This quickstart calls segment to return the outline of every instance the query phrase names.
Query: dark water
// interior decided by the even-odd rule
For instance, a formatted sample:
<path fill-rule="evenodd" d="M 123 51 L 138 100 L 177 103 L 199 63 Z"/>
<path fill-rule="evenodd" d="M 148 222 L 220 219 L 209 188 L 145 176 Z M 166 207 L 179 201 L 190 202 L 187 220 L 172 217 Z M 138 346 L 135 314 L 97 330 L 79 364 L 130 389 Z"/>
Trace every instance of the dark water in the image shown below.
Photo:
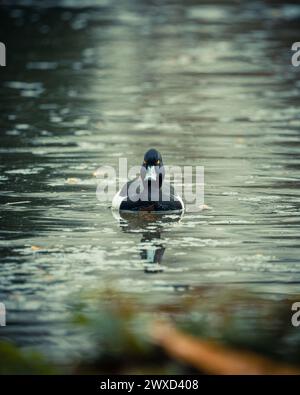
<path fill-rule="evenodd" d="M 14 340 L 23 347 L 36 346 L 59 358 L 75 348 L 65 324 L 70 312 L 69 301 L 78 293 L 107 286 L 146 300 L 151 305 L 167 302 L 176 304 L 184 294 L 195 287 L 212 286 L 248 290 L 278 302 L 299 293 L 300 274 L 299 249 L 300 90 L 299 69 L 291 66 L 291 45 L 300 38 L 300 5 L 254 2 L 225 2 L 215 5 L 198 1 L 133 1 L 112 1 L 86 2 L 87 7 L 78 7 L 78 2 L 66 1 L 69 7 L 36 8 L 32 7 L 1 8 L 0 39 L 7 45 L 7 68 L 0 68 L 1 188 L 1 235 L 0 300 L 6 304 L 8 325 L 0 330 L 3 337 Z M 131 165 L 139 165 L 145 149 L 155 146 L 163 153 L 164 163 L 176 165 L 199 165 L 205 167 L 205 203 L 211 208 L 198 213 L 187 213 L 178 221 L 149 218 L 120 225 L 113 217 L 108 203 L 100 203 L 96 198 L 97 179 L 92 175 L 100 165 L 117 165 L 119 157 L 127 156 Z"/>

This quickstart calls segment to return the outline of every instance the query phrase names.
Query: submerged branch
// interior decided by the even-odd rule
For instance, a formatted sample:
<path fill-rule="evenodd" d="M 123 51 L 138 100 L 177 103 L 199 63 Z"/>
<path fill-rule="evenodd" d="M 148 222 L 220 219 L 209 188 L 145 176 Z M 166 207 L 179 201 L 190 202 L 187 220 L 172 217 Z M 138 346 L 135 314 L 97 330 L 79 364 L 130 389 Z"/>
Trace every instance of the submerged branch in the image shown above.
<path fill-rule="evenodd" d="M 270 375 L 283 375 L 300 374 L 300 367 L 295 367 L 282 363 L 278 363 L 249 351 L 244 351 L 236 350 L 214 342 L 206 341 L 184 333 L 178 330 L 169 323 L 159 322 L 154 325 L 151 329 L 151 338 L 166 351 L 171 356 L 192 366 L 205 373 L 212 374 L 231 375 L 261 375 L 265 374 Z"/>

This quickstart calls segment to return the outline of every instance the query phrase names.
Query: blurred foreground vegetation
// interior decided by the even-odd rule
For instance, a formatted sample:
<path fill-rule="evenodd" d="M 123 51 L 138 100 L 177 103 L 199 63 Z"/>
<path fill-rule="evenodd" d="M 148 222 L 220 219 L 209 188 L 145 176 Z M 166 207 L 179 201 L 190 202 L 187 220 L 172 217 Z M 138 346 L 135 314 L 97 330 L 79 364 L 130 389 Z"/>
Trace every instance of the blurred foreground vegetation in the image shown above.
<path fill-rule="evenodd" d="M 96 291 L 81 295 L 80 301 L 72 304 L 72 324 L 77 331 L 89 335 L 92 347 L 68 366 L 58 366 L 38 353 L 20 350 L 11 344 L 3 341 L 0 344 L 0 374 L 50 374 L 55 373 L 88 374 L 142 374 L 181 374 L 197 372 L 212 373 L 260 373 L 282 374 L 299 373 L 300 359 L 300 332 L 298 328 L 291 325 L 291 305 L 296 299 L 277 298 L 247 293 L 239 289 L 233 290 L 211 287 L 200 287 L 183 296 L 178 304 L 161 304 L 155 308 L 144 300 L 110 290 Z"/>

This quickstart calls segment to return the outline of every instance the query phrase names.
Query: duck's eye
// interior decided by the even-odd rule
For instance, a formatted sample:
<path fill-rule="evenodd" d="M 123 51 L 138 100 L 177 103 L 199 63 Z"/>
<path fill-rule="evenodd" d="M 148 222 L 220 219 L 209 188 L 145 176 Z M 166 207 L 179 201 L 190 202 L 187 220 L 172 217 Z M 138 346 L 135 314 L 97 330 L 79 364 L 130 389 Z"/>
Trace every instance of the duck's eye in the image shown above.
<path fill-rule="evenodd" d="M 160 160 L 157 160 L 156 163 L 156 165 L 159 165 L 160 164 Z"/>

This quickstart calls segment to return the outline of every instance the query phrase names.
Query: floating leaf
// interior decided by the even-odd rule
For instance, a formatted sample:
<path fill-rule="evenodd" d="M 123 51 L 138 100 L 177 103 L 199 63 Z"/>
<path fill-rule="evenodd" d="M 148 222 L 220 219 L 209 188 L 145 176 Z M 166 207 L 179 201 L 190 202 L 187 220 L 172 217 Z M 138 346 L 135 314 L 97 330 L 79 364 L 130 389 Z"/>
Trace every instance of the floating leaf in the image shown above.
<path fill-rule="evenodd" d="M 78 178 L 68 178 L 66 181 L 66 183 L 71 185 L 74 184 L 78 184 L 80 183 L 80 179 Z"/>
<path fill-rule="evenodd" d="M 42 249 L 42 247 L 37 246 L 33 245 L 32 247 L 31 245 L 31 249 L 34 251 L 38 251 Z"/>

